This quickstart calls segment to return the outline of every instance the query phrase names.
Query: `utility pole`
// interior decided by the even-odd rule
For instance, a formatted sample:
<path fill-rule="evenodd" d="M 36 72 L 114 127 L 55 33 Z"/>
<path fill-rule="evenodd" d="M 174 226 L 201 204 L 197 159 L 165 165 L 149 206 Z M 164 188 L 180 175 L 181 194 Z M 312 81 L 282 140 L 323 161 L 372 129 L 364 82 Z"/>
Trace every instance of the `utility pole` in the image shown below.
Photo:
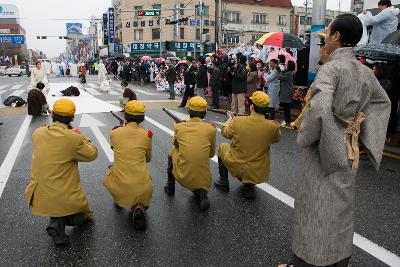
<path fill-rule="evenodd" d="M 218 0 L 218 32 L 217 31 L 218 35 L 217 35 L 218 40 L 216 52 L 219 48 L 221 48 L 223 42 L 222 41 L 222 25 L 223 21 L 222 14 L 222 0 Z"/>
<path fill-rule="evenodd" d="M 304 29 L 303 38 L 305 41 L 306 30 L 307 24 L 308 12 L 308 8 L 309 0 L 306 0 L 305 3 L 305 9 L 304 24 Z"/>
<path fill-rule="evenodd" d="M 160 18 L 159 16 L 160 23 L 159 32 L 160 36 L 158 37 L 160 37 L 159 46 L 159 58 L 163 57 L 162 56 L 162 17 L 160 12 Z"/>
<path fill-rule="evenodd" d="M 310 54 L 309 63 L 308 80 L 309 84 L 315 79 L 316 73 L 316 67 L 319 60 L 319 53 L 318 44 L 319 40 L 318 33 L 324 31 L 325 29 L 326 2 L 326 0 L 319 0 L 317 1 L 313 1 L 312 20 L 311 34 L 310 45 Z"/>
<path fill-rule="evenodd" d="M 200 0 L 200 56 L 202 57 L 204 53 L 203 44 L 203 0 Z"/>
<path fill-rule="evenodd" d="M 195 6 L 195 24 L 196 22 L 195 31 L 194 46 L 193 50 L 194 52 L 193 60 L 194 59 L 196 59 L 196 54 L 197 38 L 197 9 Z"/>

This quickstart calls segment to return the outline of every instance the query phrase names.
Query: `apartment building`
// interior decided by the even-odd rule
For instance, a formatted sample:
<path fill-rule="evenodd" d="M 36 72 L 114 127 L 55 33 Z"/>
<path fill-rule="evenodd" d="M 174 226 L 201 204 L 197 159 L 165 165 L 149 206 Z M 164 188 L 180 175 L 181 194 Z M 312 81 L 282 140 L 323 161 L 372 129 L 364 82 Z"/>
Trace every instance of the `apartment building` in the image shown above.
<path fill-rule="evenodd" d="M 223 37 L 223 42 L 222 47 L 227 47 L 236 45 L 238 43 L 253 43 L 264 34 L 270 32 L 290 32 L 290 16 L 292 5 L 290 0 L 224 0 L 222 3 L 223 29 L 222 27 Z"/>

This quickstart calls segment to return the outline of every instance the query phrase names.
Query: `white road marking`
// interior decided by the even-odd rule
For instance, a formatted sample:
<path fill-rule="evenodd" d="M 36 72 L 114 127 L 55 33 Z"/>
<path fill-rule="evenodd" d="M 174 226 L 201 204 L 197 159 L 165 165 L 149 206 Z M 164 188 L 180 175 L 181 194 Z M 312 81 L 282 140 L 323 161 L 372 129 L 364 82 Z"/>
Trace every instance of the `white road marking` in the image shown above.
<path fill-rule="evenodd" d="M 158 94 L 151 93 L 143 90 L 137 89 L 133 89 L 135 93 L 136 92 L 146 95 L 151 96 L 155 96 Z"/>
<path fill-rule="evenodd" d="M 353 244 L 366 252 L 377 259 L 390 266 L 400 266 L 400 257 L 362 236 L 354 232 Z M 257 185 L 257 187 L 289 206 L 289 207 L 294 208 L 294 204 L 295 200 L 290 196 L 286 194 L 267 183 Z M 174 131 L 173 131 L 161 124 L 146 116 L 145 120 L 172 136 L 174 135 Z M 218 159 L 215 155 L 211 160 L 218 164 Z"/>
<path fill-rule="evenodd" d="M 101 91 L 100 86 L 97 85 L 93 83 L 87 83 L 88 86 L 93 89 L 99 89 L 101 93 L 102 92 L 104 91 Z M 108 93 L 108 94 L 113 95 L 119 95 L 121 94 L 115 91 L 116 90 L 111 89 Z M 107 94 L 106 92 L 103 93 Z M 88 88 L 87 86 L 86 89 Z"/>
<path fill-rule="evenodd" d="M 22 89 L 20 90 L 13 91 L 10 95 L 9 93 L 9 96 L 20 96 L 26 91 Z"/>
<path fill-rule="evenodd" d="M 13 143 L 10 148 L 1 166 L 0 167 L 0 199 L 1 197 L 3 192 L 12 170 L 20 150 L 24 140 L 27 132 L 29 128 L 30 123 L 32 119 L 32 116 L 28 115 L 27 115 L 24 120 L 15 138 Z"/>
<path fill-rule="evenodd" d="M 94 89 L 90 87 L 86 87 L 88 86 L 84 87 L 84 91 L 85 90 L 91 94 L 91 95 L 96 96 L 101 95 L 101 93 Z"/>
<path fill-rule="evenodd" d="M 99 128 L 100 127 L 106 126 L 101 122 L 91 116 L 87 114 L 82 114 L 82 117 L 80 123 L 80 128 L 86 127 L 90 128 L 101 146 L 106 155 L 110 162 L 114 162 L 114 154 L 107 140 L 101 132 Z"/>
<path fill-rule="evenodd" d="M 24 84 L 16 84 L 9 89 L 11 90 L 16 90 L 20 89 L 23 85 Z"/>
<path fill-rule="evenodd" d="M 0 85 L 0 90 L 2 90 L 9 86 L 10 85 Z"/>

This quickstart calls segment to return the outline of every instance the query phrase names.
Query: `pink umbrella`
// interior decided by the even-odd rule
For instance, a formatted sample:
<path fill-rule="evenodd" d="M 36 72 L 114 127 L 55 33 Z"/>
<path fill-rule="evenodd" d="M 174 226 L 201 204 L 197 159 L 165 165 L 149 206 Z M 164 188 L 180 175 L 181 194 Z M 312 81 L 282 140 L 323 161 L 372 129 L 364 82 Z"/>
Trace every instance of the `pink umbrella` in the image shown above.
<path fill-rule="evenodd" d="M 140 59 L 143 61 L 147 61 L 152 60 L 152 57 L 150 56 L 144 56 Z"/>
<path fill-rule="evenodd" d="M 268 55 L 268 61 L 270 61 L 272 59 L 278 59 L 278 55 L 284 55 L 286 59 L 285 65 L 288 61 L 292 61 L 294 62 L 296 67 L 295 68 L 297 72 L 297 59 L 285 51 L 280 50 L 282 51 L 278 51 L 270 52 Z"/>
<path fill-rule="evenodd" d="M 157 60 L 157 63 L 165 62 L 165 59 L 163 58 L 157 58 L 156 62 Z"/>

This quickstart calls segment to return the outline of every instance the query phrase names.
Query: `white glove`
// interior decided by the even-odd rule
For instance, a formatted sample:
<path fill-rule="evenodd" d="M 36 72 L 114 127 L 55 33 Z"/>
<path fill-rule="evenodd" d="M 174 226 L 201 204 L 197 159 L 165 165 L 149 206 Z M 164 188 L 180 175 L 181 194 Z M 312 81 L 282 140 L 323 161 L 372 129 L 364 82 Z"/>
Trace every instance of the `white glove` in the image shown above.
<path fill-rule="evenodd" d="M 189 88 L 193 88 L 193 85 L 190 85 Z"/>

